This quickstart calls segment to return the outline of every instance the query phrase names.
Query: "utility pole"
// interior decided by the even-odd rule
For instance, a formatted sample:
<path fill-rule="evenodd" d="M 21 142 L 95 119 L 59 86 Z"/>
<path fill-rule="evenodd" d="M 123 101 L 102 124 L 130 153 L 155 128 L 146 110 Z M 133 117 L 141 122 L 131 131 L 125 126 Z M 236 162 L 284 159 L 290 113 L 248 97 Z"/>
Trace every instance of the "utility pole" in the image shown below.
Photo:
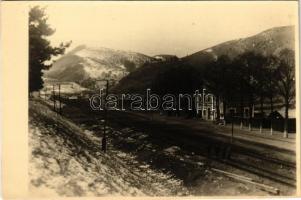
<path fill-rule="evenodd" d="M 271 114 L 270 124 L 271 122 L 270 131 L 270 135 L 273 135 L 273 116 Z"/>
<path fill-rule="evenodd" d="M 106 108 L 107 99 L 109 92 L 109 79 L 103 79 L 99 80 L 96 80 L 97 83 L 97 81 L 101 82 L 105 82 L 106 84 L 106 91 L 104 99 L 103 109 L 104 111 L 104 119 L 103 130 L 102 147 L 101 146 L 102 150 L 102 151 L 106 152 L 107 148 L 107 137 L 106 133 L 107 119 L 107 106 Z M 112 78 L 111 80 L 113 80 Z"/>
<path fill-rule="evenodd" d="M 106 131 L 107 117 L 107 110 L 106 106 L 108 93 L 109 87 L 109 82 L 110 81 L 106 80 L 106 92 L 104 102 L 104 125 L 103 132 L 102 145 L 102 149 L 104 152 L 105 153 L 106 153 L 107 145 Z"/>
<path fill-rule="evenodd" d="M 211 100 L 212 100 L 211 103 L 212 103 L 211 108 L 211 113 L 212 111 L 211 116 L 212 114 L 212 120 L 214 120 L 214 112 L 213 114 L 214 104 L 213 106 L 214 102 L 213 94 Z"/>
<path fill-rule="evenodd" d="M 232 120 L 231 134 L 231 145 L 233 143 L 234 133 L 234 118 L 232 113 L 232 118 L 231 122 Z"/>
<path fill-rule="evenodd" d="M 205 104 L 204 100 L 205 102 L 205 90 L 207 89 L 203 88 L 202 99 L 202 119 L 204 119 L 204 114 Z"/>
<path fill-rule="evenodd" d="M 58 87 L 58 92 L 59 106 L 59 114 L 62 115 L 62 106 L 61 99 L 62 101 L 61 94 L 61 86 L 66 85 L 71 85 L 71 88 L 73 88 L 73 84 L 72 83 L 64 82 L 59 82 L 57 83 Z"/>
<path fill-rule="evenodd" d="M 46 95 L 47 87 L 45 87 L 44 97 L 46 101 Z"/>
<path fill-rule="evenodd" d="M 55 92 L 55 86 L 53 83 L 53 108 L 55 112 L 56 110 L 56 105 Z"/>
<path fill-rule="evenodd" d="M 58 89 L 59 89 L 58 93 L 59 103 L 59 114 L 61 115 L 62 114 L 61 109 L 61 97 L 60 92 L 61 84 L 58 84 Z"/>
<path fill-rule="evenodd" d="M 196 115 L 198 119 L 199 116 L 199 93 L 196 97 Z M 198 91 L 198 90 L 197 89 L 197 91 Z"/>

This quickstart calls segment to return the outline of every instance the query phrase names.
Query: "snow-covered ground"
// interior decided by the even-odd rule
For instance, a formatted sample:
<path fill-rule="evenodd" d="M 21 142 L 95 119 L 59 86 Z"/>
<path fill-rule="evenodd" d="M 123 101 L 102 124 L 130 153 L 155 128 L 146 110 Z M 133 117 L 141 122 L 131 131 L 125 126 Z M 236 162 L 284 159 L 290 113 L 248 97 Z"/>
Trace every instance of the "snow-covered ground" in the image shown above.
<path fill-rule="evenodd" d="M 41 91 L 41 94 L 42 96 L 46 94 L 47 95 L 51 95 L 53 92 L 54 91 L 57 95 L 59 91 L 59 88 L 57 84 L 59 83 L 61 84 L 60 89 L 61 94 L 74 94 L 82 92 L 87 90 L 87 89 L 74 82 L 56 82 L 56 80 L 51 80 L 53 81 L 47 81 L 44 83 L 44 87 Z M 55 85 L 55 87 L 52 86 Z"/>
<path fill-rule="evenodd" d="M 92 146 L 100 142 L 99 138 L 95 137 L 88 131 L 82 131 L 76 128 L 76 125 L 64 119 L 47 109 L 47 107 L 36 104 L 34 110 L 31 107 L 29 121 L 29 136 L 30 158 L 29 165 L 30 191 L 32 195 L 37 196 L 101 196 L 107 195 L 120 196 L 144 196 L 187 195 L 188 191 L 183 185 L 182 181 L 167 173 L 163 173 L 135 160 L 135 156 L 118 150 L 112 149 L 106 154 L 100 151 L 90 151 L 82 146 L 75 143 L 75 138 L 69 138 L 63 131 L 74 131 L 74 133 L 82 134 L 92 142 L 88 144 Z M 61 122 L 65 123 L 66 127 L 61 127 Z"/>

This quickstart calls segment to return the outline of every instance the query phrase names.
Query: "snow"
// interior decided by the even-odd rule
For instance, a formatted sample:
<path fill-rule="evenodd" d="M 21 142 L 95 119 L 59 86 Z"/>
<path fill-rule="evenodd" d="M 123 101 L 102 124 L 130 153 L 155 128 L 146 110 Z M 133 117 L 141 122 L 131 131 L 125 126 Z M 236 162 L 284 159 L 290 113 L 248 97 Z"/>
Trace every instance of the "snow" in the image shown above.
<path fill-rule="evenodd" d="M 99 53 L 95 47 L 95 49 L 93 48 L 87 48 L 83 49 L 79 51 L 76 52 L 75 55 L 85 58 L 86 57 L 93 57 L 97 58 L 102 59 L 106 58 L 108 56 L 105 54 L 99 54 Z M 103 48 L 103 52 L 105 52 L 104 50 Z"/>
<path fill-rule="evenodd" d="M 92 142 L 88 145 L 100 144 L 100 138 L 95 136 L 94 131 L 82 130 L 71 122 L 55 114 L 50 110 L 46 111 L 46 106 L 36 104 L 34 109 L 30 108 L 29 129 L 29 145 L 30 149 L 29 156 L 29 162 L 30 192 L 33 196 L 39 197 L 56 196 L 118 196 L 147 196 L 182 195 L 187 194 L 187 191 L 183 185 L 182 181 L 175 178 L 170 175 L 151 168 L 151 166 L 137 161 L 134 155 L 117 150 L 111 147 L 106 155 L 102 151 L 93 152 L 63 136 L 65 130 L 71 130 L 76 134 L 81 134 Z M 49 120 L 54 120 L 58 123 L 49 124 Z M 65 128 L 61 127 L 62 123 Z"/>
<path fill-rule="evenodd" d="M 176 152 L 180 150 L 180 147 L 176 146 L 172 146 L 170 147 L 169 147 L 163 150 L 165 151 L 163 152 L 174 155 Z"/>
<path fill-rule="evenodd" d="M 124 65 L 124 61 L 127 60 L 133 62 L 138 66 L 144 63 L 147 59 L 147 57 L 138 54 L 133 52 L 117 50 L 96 46 L 90 46 L 75 52 L 75 55 L 81 58 L 82 62 L 80 63 L 85 71 L 89 77 L 94 79 L 98 78 L 109 77 L 114 79 L 119 80 L 127 74 L 129 73 Z"/>
<path fill-rule="evenodd" d="M 60 89 L 61 94 L 72 94 L 81 92 L 87 90 L 87 89 L 74 82 L 57 82 L 61 84 Z M 47 82 L 44 84 L 44 88 L 41 91 L 41 95 L 44 95 L 46 92 L 46 95 L 48 95 L 52 94 L 53 90 L 54 90 L 57 95 L 59 91 L 59 88 L 56 82 Z M 53 84 L 55 85 L 53 89 Z"/>
<path fill-rule="evenodd" d="M 116 67 L 112 68 L 97 62 L 87 57 L 88 58 L 82 58 L 86 61 L 84 67 L 85 72 L 92 78 L 96 78 L 104 76 L 106 74 L 110 74 L 114 76 L 122 76 L 124 71 L 122 68 L 118 69 L 118 67 Z"/>

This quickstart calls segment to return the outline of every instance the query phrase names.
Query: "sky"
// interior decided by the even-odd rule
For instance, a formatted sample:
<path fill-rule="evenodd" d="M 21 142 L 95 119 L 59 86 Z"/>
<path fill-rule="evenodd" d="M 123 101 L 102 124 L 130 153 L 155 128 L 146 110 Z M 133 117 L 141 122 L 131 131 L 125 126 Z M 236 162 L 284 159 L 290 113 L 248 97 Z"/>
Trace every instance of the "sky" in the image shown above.
<path fill-rule="evenodd" d="M 48 22 L 51 26 L 56 29 L 56 33 L 49 38 L 53 44 L 66 41 L 73 41 L 72 45 L 69 50 L 81 44 L 104 47 L 122 50 L 126 50 L 143 53 L 151 56 L 161 54 L 169 54 L 181 57 L 229 40 L 247 37 L 258 33 L 270 28 L 278 26 L 294 25 L 297 17 L 297 2 L 274 2 L 270 1 L 266 2 L 176 2 L 82 2 L 37 2 L 32 5 L 39 5 L 46 6 L 46 11 L 49 17 Z"/>

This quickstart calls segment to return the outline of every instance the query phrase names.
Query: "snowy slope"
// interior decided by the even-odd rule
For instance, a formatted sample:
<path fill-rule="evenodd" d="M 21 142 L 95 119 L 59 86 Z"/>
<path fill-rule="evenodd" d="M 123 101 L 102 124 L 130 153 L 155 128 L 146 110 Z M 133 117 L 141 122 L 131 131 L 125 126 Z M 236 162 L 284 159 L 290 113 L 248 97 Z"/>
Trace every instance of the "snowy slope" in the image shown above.
<path fill-rule="evenodd" d="M 107 78 L 114 79 L 118 81 L 124 76 L 133 71 L 141 66 L 145 63 L 153 59 L 153 58 L 147 56 L 142 54 L 133 52 L 117 50 L 101 47 L 95 47 L 82 45 L 77 47 L 62 57 L 54 63 L 50 70 L 45 72 L 45 78 L 53 78 L 59 81 L 71 81 L 80 83 L 86 80 L 93 79 L 98 79 Z"/>
<path fill-rule="evenodd" d="M 245 38 L 238 39 L 225 42 L 209 48 L 202 50 L 190 55 L 183 58 L 182 59 L 193 65 L 201 66 L 218 57 L 222 55 L 227 55 L 232 59 L 241 54 L 247 51 L 252 51 L 266 55 L 278 55 L 281 50 L 286 48 L 294 50 L 295 48 L 295 43 L 294 26 L 283 26 L 281 27 L 275 27 L 264 31 L 252 36 Z"/>
<path fill-rule="evenodd" d="M 30 191 L 31 195 L 38 197 L 69 196 L 121 196 L 146 196 L 186 195 L 187 191 L 183 185 L 182 181 L 175 178 L 170 175 L 153 169 L 148 165 L 135 161 L 135 156 L 127 153 L 122 152 L 111 147 L 110 151 L 106 154 L 100 151 L 100 138 L 94 136 L 91 131 L 83 131 L 70 121 L 58 116 L 43 105 L 31 102 L 30 108 L 29 129 L 29 145 L 30 149 L 29 156 L 29 165 Z M 75 137 L 67 137 L 70 133 Z M 78 140 L 77 136 L 81 136 L 81 140 Z M 94 149 L 87 149 L 87 145 Z"/>

